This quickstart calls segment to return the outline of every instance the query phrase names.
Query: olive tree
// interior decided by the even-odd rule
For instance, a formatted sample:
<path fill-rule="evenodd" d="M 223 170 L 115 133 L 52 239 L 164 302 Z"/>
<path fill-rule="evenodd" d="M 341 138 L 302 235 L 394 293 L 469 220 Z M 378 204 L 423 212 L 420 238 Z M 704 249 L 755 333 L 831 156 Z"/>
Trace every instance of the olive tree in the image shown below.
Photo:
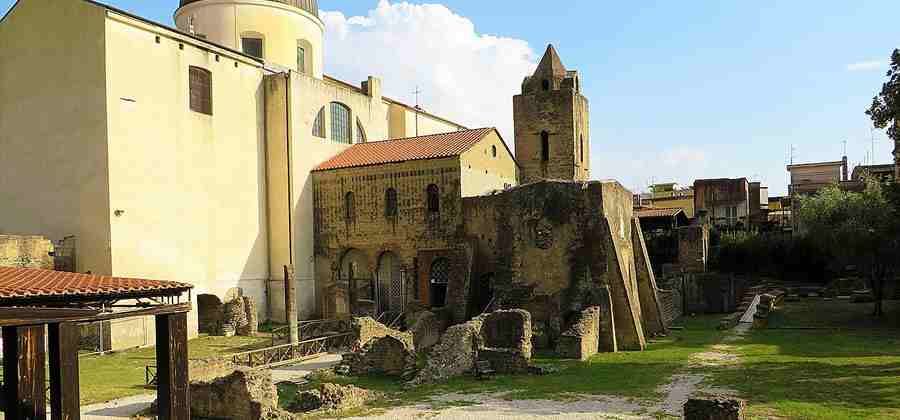
<path fill-rule="evenodd" d="M 862 192 L 845 191 L 836 185 L 827 187 L 815 195 L 802 198 L 797 215 L 805 233 L 826 253 L 833 256 L 839 263 L 857 265 L 868 278 L 875 299 L 874 316 L 882 316 L 885 286 L 888 281 L 895 281 L 897 270 L 900 265 L 900 226 L 897 195 L 893 186 L 886 186 L 870 180 Z"/>

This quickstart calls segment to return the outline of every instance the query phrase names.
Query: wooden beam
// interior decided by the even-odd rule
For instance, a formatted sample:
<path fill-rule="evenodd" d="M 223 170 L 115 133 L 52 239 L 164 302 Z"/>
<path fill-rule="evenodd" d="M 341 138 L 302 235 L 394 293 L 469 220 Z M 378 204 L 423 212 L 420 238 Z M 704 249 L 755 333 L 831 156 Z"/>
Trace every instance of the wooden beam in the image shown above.
<path fill-rule="evenodd" d="M 49 349 L 49 357 L 51 420 L 80 420 L 79 381 L 79 369 L 78 348 L 80 332 L 77 325 L 70 323 L 48 325 Z"/>
<path fill-rule="evenodd" d="M 46 420 L 45 364 L 44 341 L 44 325 L 24 327 L 2 327 L 4 388 L 5 418 L 12 419 Z"/>
<path fill-rule="evenodd" d="M 156 339 L 157 389 L 158 413 L 160 419 L 179 420 L 190 420 L 188 360 L 187 331 L 187 314 L 183 313 L 156 315 Z"/>
<path fill-rule="evenodd" d="M 160 305 L 134 310 L 104 313 L 94 310 L 25 307 L 21 308 L 0 308 L 0 326 L 4 327 L 11 326 L 21 326 L 51 324 L 63 322 L 82 323 L 105 321 L 135 317 L 164 315 L 190 312 L 192 306 L 190 302 L 169 305 Z M 23 312 L 24 316 L 18 313 Z"/>

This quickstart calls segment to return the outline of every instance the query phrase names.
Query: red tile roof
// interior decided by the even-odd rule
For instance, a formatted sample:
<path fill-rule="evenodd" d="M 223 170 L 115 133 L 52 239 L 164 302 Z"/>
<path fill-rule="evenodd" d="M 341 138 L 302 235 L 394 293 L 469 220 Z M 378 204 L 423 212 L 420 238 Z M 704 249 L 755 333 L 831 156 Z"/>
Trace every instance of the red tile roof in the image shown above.
<path fill-rule="evenodd" d="M 125 278 L 24 268 L 0 267 L 0 304 L 13 302 L 38 304 L 49 301 L 68 300 L 78 301 L 112 299 L 122 299 L 157 296 L 176 296 L 193 288 L 190 284 L 165 281 Z"/>
<path fill-rule="evenodd" d="M 466 151 L 483 139 L 486 135 L 495 130 L 494 128 L 483 128 L 446 133 L 392 140 L 355 144 L 338 155 L 318 166 L 314 171 L 319 171 L 393 163 L 408 161 L 441 158 L 456 156 Z"/>
<path fill-rule="evenodd" d="M 683 212 L 683 209 L 677 208 L 651 208 L 647 209 L 634 210 L 635 216 L 639 218 L 671 217 L 677 216 L 678 214 Z"/>

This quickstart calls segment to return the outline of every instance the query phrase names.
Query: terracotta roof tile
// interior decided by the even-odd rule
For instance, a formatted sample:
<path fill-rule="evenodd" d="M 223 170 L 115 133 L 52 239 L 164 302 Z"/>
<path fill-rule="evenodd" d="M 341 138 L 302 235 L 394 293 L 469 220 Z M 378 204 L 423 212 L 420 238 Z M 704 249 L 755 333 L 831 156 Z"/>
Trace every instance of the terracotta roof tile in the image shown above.
<path fill-rule="evenodd" d="M 338 155 L 318 166 L 314 171 L 320 171 L 408 161 L 441 158 L 456 156 L 466 151 L 496 129 L 492 128 L 476 129 L 393 140 L 355 144 Z"/>
<path fill-rule="evenodd" d="M 166 281 L 125 278 L 24 268 L 0 267 L 0 303 L 11 301 L 34 300 L 36 304 L 42 301 L 65 299 L 79 300 L 105 298 L 127 298 L 139 296 L 167 296 L 178 295 L 194 287 L 190 284 Z"/>
<path fill-rule="evenodd" d="M 677 208 L 650 208 L 648 209 L 635 210 L 635 216 L 639 218 L 669 217 L 673 217 L 678 215 L 679 213 L 683 212 L 683 209 Z"/>

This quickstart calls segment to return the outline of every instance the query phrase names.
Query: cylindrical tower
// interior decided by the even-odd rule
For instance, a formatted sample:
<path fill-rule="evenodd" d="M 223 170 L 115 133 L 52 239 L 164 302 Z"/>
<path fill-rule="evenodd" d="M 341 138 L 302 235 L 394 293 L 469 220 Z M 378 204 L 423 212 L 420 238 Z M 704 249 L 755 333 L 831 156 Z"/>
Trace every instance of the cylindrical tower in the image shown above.
<path fill-rule="evenodd" d="M 267 62 L 292 69 L 322 79 L 323 67 L 324 25 L 318 14 L 317 0 L 180 0 L 180 6 L 175 13 L 176 26 L 181 30 L 263 59 Z"/>

